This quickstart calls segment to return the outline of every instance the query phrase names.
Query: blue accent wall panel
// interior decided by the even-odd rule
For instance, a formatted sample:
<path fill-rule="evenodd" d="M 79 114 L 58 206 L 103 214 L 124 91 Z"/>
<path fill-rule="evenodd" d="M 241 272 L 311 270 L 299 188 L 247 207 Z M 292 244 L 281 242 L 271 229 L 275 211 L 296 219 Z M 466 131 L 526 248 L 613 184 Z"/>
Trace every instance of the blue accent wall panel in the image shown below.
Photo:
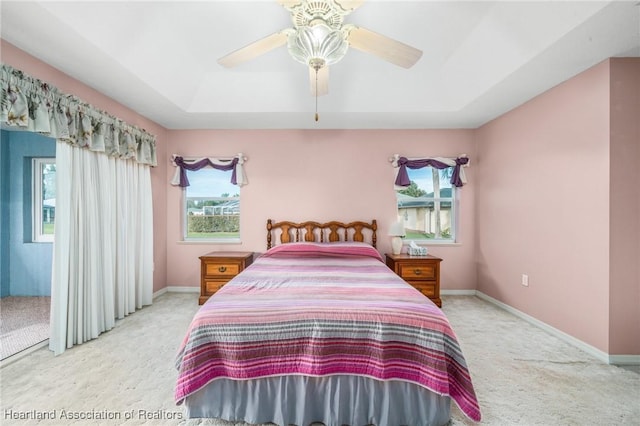
<path fill-rule="evenodd" d="M 8 133 L 8 152 L 3 153 L 2 161 L 7 153 L 8 158 L 8 173 L 2 178 L 3 198 L 8 186 L 8 218 L 3 215 L 2 224 L 7 218 L 8 226 L 5 230 L 8 234 L 8 254 L 9 262 L 8 266 L 9 292 L 11 296 L 51 296 L 51 274 L 53 243 L 33 243 L 31 233 L 31 178 L 32 174 L 31 165 L 31 159 L 35 157 L 55 157 L 55 140 L 35 133 L 13 131 Z M 3 241 L 5 236 L 3 232 Z"/>
<path fill-rule="evenodd" d="M 2 130 L 0 133 L 0 297 L 9 296 L 10 291 L 9 280 L 9 256 L 8 249 L 9 245 L 8 222 L 9 191 L 8 180 L 8 166 L 9 132 Z"/>

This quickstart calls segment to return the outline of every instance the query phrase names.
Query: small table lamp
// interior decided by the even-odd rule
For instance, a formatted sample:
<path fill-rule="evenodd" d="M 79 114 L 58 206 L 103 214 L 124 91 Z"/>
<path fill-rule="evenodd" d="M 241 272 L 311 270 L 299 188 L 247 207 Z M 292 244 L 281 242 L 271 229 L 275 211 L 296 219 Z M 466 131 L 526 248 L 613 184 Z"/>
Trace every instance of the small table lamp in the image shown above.
<path fill-rule="evenodd" d="M 405 235 L 404 224 L 399 221 L 392 224 L 389 229 L 389 236 L 392 236 L 392 250 L 393 254 L 397 255 L 401 253 L 403 243 L 402 239 Z"/>

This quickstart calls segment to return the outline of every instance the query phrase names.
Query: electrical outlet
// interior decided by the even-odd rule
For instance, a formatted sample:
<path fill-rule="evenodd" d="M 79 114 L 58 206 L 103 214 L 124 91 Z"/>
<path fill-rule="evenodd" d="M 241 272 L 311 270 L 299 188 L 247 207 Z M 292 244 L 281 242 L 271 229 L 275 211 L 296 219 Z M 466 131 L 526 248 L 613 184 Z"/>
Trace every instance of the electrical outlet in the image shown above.
<path fill-rule="evenodd" d="M 526 274 L 522 274 L 521 280 L 521 284 L 524 286 L 529 286 L 529 276 Z"/>

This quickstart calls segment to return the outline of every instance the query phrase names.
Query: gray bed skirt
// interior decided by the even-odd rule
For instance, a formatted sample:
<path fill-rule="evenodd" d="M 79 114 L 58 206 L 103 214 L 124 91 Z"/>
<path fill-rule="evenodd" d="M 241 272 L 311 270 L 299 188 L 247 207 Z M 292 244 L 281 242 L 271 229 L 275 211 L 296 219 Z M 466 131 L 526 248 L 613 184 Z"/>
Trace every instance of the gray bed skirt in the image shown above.
<path fill-rule="evenodd" d="M 237 422 L 242 421 L 253 424 L 272 423 L 284 426 L 288 425 L 307 426 L 318 421 L 328 426 L 363 426 L 367 425 L 390 426 L 439 426 L 448 424 L 450 417 L 450 397 L 439 395 L 418 385 L 401 381 L 381 381 L 361 376 L 336 375 L 323 377 L 295 376 L 282 376 L 251 380 L 217 379 L 185 399 L 185 406 L 187 418 L 215 418 Z"/>

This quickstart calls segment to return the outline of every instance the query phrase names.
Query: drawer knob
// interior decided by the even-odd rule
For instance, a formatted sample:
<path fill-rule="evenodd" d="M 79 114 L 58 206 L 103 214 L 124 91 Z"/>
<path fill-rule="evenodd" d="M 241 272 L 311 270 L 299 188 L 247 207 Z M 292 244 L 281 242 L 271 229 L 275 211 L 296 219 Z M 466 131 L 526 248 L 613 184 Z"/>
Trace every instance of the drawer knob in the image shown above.
<path fill-rule="evenodd" d="M 421 270 L 419 269 L 415 269 L 414 271 L 415 275 L 419 275 L 421 274 Z"/>
<path fill-rule="evenodd" d="M 224 273 L 226 270 L 227 269 L 226 266 L 220 266 L 218 269 L 219 272 Z"/>

